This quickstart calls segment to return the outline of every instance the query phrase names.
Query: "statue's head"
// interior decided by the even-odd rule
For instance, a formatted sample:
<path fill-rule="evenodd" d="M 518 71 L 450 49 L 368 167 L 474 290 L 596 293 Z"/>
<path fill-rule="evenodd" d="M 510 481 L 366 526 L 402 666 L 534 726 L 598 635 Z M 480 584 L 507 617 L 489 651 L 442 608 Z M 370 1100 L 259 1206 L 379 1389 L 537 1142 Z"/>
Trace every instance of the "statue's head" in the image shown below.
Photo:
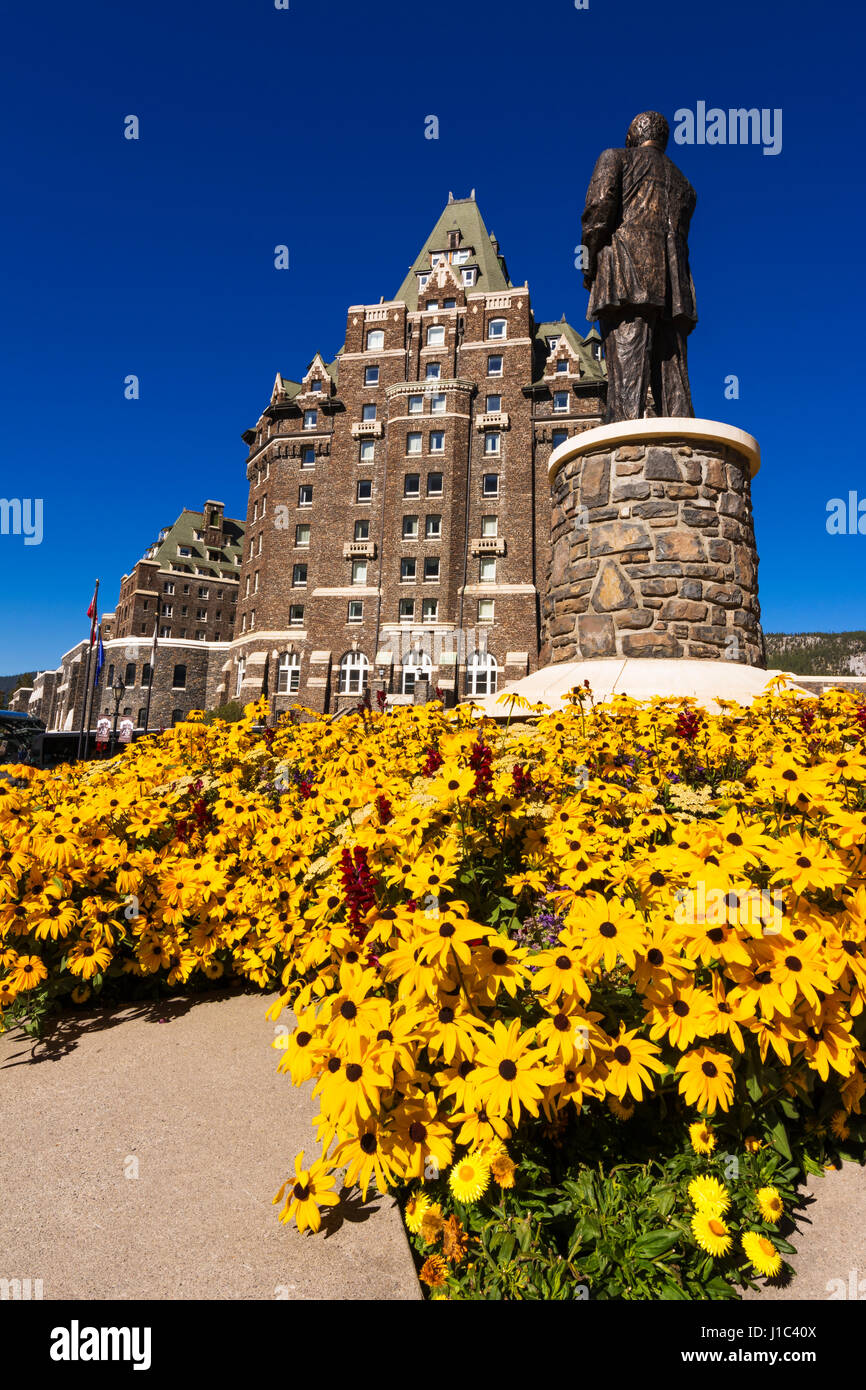
<path fill-rule="evenodd" d="M 663 114 L 653 111 L 648 111 L 639 114 L 633 119 L 628 129 L 626 140 L 626 148 L 633 148 L 650 141 L 664 152 L 669 138 L 669 125 Z"/>

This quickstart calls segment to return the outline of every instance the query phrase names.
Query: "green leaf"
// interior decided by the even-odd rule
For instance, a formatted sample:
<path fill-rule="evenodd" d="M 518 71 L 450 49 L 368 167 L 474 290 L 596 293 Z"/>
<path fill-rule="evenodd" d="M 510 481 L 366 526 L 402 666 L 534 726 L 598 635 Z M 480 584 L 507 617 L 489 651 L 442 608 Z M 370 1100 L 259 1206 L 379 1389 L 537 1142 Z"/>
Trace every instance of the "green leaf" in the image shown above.
<path fill-rule="evenodd" d="M 794 1161 L 787 1134 L 783 1121 L 780 1118 L 771 1129 L 770 1133 L 774 1147 L 786 1158 L 790 1161 Z"/>
<path fill-rule="evenodd" d="M 639 1257 L 653 1259 L 670 1251 L 681 1240 L 679 1231 L 660 1230 L 646 1232 L 637 1239 L 634 1245 L 634 1254 Z"/>

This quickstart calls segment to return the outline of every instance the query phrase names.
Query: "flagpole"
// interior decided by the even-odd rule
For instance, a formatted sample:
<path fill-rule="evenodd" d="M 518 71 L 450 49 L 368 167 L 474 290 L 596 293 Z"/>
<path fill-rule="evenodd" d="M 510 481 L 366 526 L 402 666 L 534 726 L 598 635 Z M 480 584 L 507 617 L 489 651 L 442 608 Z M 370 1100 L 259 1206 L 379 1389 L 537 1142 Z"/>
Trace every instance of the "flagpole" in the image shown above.
<path fill-rule="evenodd" d="M 157 613 L 155 618 L 154 633 L 147 693 L 143 733 L 148 733 L 154 670 L 157 646 L 157 635 L 159 620 L 159 601 L 157 601 Z"/>
<path fill-rule="evenodd" d="M 97 641 L 96 645 L 97 661 L 92 683 L 90 683 L 89 706 L 89 712 L 86 721 L 84 743 L 84 760 L 86 761 L 89 755 L 89 747 L 94 705 L 97 685 L 102 668 L 99 664 L 99 651 L 102 643 L 101 632 L 101 622 L 97 628 Z"/>
<path fill-rule="evenodd" d="M 77 749 L 77 759 L 81 760 L 84 741 L 84 731 L 90 695 L 90 678 L 98 602 L 99 578 L 95 582 L 94 596 L 91 605 L 92 610 L 91 617 L 91 630 L 86 663 L 85 676 L 84 697 Z"/>

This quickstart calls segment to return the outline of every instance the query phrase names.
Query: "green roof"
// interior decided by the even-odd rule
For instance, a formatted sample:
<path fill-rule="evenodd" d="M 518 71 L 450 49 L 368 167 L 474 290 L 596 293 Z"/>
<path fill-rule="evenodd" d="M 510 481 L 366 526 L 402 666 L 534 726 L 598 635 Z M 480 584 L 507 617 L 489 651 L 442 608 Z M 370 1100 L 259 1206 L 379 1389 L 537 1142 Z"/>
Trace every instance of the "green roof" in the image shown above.
<path fill-rule="evenodd" d="M 512 288 L 504 259 L 494 248 L 474 197 L 449 201 L 425 242 L 394 298 L 405 302 L 411 311 L 418 309 L 418 275 L 430 269 L 430 256 L 432 252 L 449 250 L 449 231 L 459 230 L 461 249 L 471 248 L 471 253 L 466 265 L 478 267 L 476 283 L 471 289 L 489 293 Z"/>
<path fill-rule="evenodd" d="M 238 579 L 240 566 L 235 563 L 235 556 L 241 554 L 245 527 L 240 520 L 223 517 L 223 544 L 220 548 L 220 561 L 211 560 L 207 552 L 217 548 L 197 539 L 195 533 L 204 529 L 204 513 L 184 509 L 175 522 L 148 551 L 145 558 L 155 560 L 161 568 L 178 570 L 179 566 L 188 565 L 189 569 L 181 572 L 196 573 L 196 566 L 200 575 L 218 578 Z M 179 547 L 189 548 L 190 556 L 179 556 Z"/>
<path fill-rule="evenodd" d="M 539 375 L 543 372 L 549 353 L 546 338 L 557 336 L 565 337 L 571 348 L 578 357 L 581 365 L 583 377 L 589 379 L 606 380 L 606 371 L 603 363 L 593 356 L 589 346 L 590 341 L 600 340 L 599 335 L 592 329 L 585 339 L 569 324 L 564 320 L 541 322 L 535 324 L 535 337 L 538 350 L 536 365 Z"/>

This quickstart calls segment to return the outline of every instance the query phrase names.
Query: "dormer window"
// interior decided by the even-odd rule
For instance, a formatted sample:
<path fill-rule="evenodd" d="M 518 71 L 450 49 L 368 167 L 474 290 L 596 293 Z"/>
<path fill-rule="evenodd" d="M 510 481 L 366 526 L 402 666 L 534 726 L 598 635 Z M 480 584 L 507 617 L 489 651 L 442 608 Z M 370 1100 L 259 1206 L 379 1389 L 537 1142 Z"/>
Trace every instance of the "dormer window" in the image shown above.
<path fill-rule="evenodd" d="M 559 336 L 554 337 L 548 337 L 547 341 L 549 352 L 554 352 L 558 347 L 560 341 Z"/>
<path fill-rule="evenodd" d="M 452 264 L 457 265 L 463 265 L 469 260 L 469 251 L 468 247 L 463 249 L 455 250 L 451 257 Z"/>
<path fill-rule="evenodd" d="M 322 381 L 318 379 L 311 382 L 310 387 L 311 392 L 321 392 L 322 388 Z"/>
<path fill-rule="evenodd" d="M 431 267 L 435 268 L 444 262 L 444 253 L 432 253 L 431 258 Z"/>
<path fill-rule="evenodd" d="M 462 281 L 465 286 L 472 286 L 475 284 L 476 276 L 476 267 L 471 267 L 469 268 L 464 268 L 462 272 Z"/>
<path fill-rule="evenodd" d="M 567 360 L 561 360 L 556 361 L 556 374 L 565 374 L 568 370 L 568 364 Z"/>
<path fill-rule="evenodd" d="M 429 273 L 424 273 L 419 276 L 419 290 L 425 289 L 429 281 L 430 277 Z"/>

